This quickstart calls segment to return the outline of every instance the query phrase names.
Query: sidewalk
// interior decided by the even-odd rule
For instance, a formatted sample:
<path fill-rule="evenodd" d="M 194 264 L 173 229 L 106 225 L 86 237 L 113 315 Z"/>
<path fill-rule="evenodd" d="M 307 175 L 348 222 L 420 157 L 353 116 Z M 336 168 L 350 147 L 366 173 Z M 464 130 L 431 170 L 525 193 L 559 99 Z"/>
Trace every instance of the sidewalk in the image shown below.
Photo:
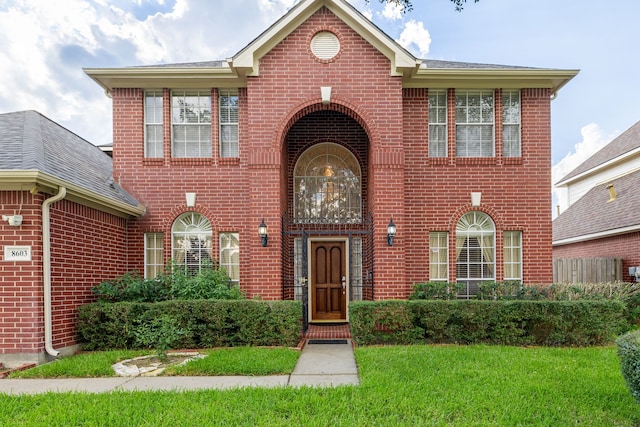
<path fill-rule="evenodd" d="M 0 379 L 0 394 L 31 394 L 53 392 L 78 392 L 99 393 L 117 391 L 134 391 L 167 390 L 179 391 L 209 389 L 226 389 L 248 387 L 284 387 L 288 386 L 299 387 L 307 386 L 316 387 L 333 387 L 343 385 L 359 385 L 359 379 L 351 341 L 346 339 L 344 344 L 316 344 L 314 340 L 306 344 L 302 350 L 300 357 L 292 374 L 288 375 L 260 376 L 220 376 L 198 377 L 130 377 L 88 378 L 58 379 Z"/>

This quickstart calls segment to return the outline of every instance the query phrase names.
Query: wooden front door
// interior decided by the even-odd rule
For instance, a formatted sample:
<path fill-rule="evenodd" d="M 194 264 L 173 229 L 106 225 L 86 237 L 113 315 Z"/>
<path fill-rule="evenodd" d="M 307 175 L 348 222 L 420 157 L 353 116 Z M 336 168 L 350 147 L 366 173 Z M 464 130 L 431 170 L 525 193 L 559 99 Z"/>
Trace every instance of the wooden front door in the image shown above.
<path fill-rule="evenodd" d="M 346 321 L 346 304 L 347 300 L 346 277 L 346 254 L 344 241 L 319 241 L 311 243 L 311 310 L 312 314 L 311 321 Z"/>

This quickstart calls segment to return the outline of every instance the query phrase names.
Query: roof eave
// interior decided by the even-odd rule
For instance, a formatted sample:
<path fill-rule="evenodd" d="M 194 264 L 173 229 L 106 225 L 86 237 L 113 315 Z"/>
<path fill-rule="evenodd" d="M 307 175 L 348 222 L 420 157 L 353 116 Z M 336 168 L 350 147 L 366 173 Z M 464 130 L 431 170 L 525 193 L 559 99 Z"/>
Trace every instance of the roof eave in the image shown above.
<path fill-rule="evenodd" d="M 562 239 L 552 241 L 552 246 L 558 246 L 577 243 L 604 238 L 616 236 L 640 231 L 640 224 L 598 232 L 578 236 Z"/>
<path fill-rule="evenodd" d="M 554 94 L 578 74 L 579 70 L 535 69 L 528 69 L 478 68 L 426 68 L 422 67 L 412 76 L 404 79 L 403 86 L 407 88 L 418 88 L 422 87 L 437 88 L 470 88 L 479 89 L 500 87 L 505 89 L 528 88 L 549 88 Z"/>
<path fill-rule="evenodd" d="M 130 88 L 153 89 L 168 87 L 178 89 L 204 87 L 246 87 L 246 79 L 240 76 L 231 67 L 197 67 L 189 68 L 158 66 L 160 67 L 118 68 L 84 68 L 83 71 L 109 94 L 115 88 Z"/>
<path fill-rule="evenodd" d="M 57 178 L 49 174 L 36 170 L 0 170 L 0 190 L 42 192 L 48 194 L 55 194 L 60 186 L 64 186 L 67 190 L 67 195 L 65 198 L 96 209 L 116 215 L 120 217 L 139 217 L 145 215 L 146 209 L 143 205 L 132 206 L 133 205 L 116 200 L 87 189 L 71 182 Z"/>

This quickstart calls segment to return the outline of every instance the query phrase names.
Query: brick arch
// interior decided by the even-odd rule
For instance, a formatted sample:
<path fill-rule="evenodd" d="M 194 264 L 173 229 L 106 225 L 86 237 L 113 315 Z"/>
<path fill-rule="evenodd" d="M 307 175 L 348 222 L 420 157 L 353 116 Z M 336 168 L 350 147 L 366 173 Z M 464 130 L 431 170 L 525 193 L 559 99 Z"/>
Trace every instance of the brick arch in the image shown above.
<path fill-rule="evenodd" d="M 490 206 L 483 205 L 481 206 L 472 206 L 471 204 L 467 204 L 459 207 L 451 216 L 448 228 L 452 235 L 454 235 L 457 227 L 457 224 L 462 216 L 471 211 L 478 211 L 486 213 L 490 217 L 494 223 L 496 233 L 504 229 L 504 221 L 502 217 L 495 209 Z"/>
<path fill-rule="evenodd" d="M 185 205 L 179 205 L 170 210 L 162 220 L 161 227 L 165 234 L 170 236 L 173 224 L 180 215 L 190 212 L 196 212 L 206 217 L 210 222 L 213 232 L 220 230 L 220 220 L 211 210 L 204 206 L 198 205 L 190 208 Z"/>
<path fill-rule="evenodd" d="M 276 138 L 279 142 L 278 148 L 281 152 L 286 149 L 285 144 L 286 137 L 289 131 L 294 124 L 303 117 L 311 113 L 319 111 L 333 111 L 341 113 L 351 118 L 359 124 L 364 130 L 369 140 L 370 145 L 377 145 L 380 140 L 380 134 L 375 122 L 366 112 L 357 106 L 342 99 L 334 97 L 331 98 L 331 103 L 327 104 L 323 104 L 321 98 L 317 97 L 308 99 L 299 104 L 291 109 L 287 115 L 282 119 L 276 129 Z"/>

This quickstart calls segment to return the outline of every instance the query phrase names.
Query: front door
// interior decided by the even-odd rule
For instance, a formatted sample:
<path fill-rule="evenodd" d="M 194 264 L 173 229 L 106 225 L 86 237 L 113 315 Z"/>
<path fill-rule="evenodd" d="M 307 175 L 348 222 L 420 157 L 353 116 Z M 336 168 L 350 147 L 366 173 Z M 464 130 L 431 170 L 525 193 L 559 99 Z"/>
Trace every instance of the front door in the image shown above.
<path fill-rule="evenodd" d="M 346 321 L 346 304 L 347 300 L 346 277 L 346 254 L 344 241 L 312 241 L 311 248 L 311 321 Z"/>

